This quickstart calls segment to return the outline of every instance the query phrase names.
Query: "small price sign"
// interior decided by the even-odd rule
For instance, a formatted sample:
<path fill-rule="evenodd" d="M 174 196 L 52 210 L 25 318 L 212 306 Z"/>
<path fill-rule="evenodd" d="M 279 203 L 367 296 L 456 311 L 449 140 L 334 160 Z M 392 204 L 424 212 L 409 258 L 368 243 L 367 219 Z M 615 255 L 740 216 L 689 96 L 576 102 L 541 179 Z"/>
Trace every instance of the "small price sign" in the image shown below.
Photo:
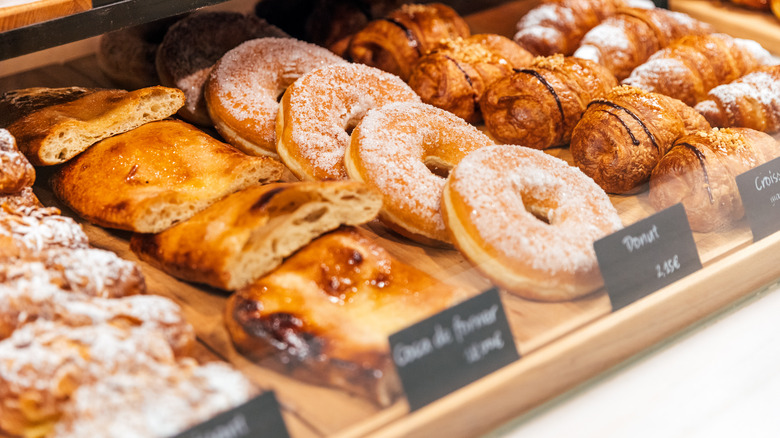
<path fill-rule="evenodd" d="M 737 185 L 753 235 L 755 242 L 779 230 L 780 230 L 780 157 L 748 171 L 736 177 Z"/>
<path fill-rule="evenodd" d="M 700 269 L 701 264 L 685 210 L 681 203 L 671 207 L 595 242 L 594 247 L 604 282 L 612 303 L 613 312 Z"/>
<path fill-rule="evenodd" d="M 235 408 L 220 414 L 211 419 L 175 436 L 174 438 L 247 438 L 253 437 L 290 438 L 281 414 L 279 406 L 274 393 L 269 391 Z"/>
<path fill-rule="evenodd" d="M 392 356 L 412 412 L 518 359 L 516 347 L 497 289 L 491 289 L 485 292 L 396 333 L 389 337 Z"/>

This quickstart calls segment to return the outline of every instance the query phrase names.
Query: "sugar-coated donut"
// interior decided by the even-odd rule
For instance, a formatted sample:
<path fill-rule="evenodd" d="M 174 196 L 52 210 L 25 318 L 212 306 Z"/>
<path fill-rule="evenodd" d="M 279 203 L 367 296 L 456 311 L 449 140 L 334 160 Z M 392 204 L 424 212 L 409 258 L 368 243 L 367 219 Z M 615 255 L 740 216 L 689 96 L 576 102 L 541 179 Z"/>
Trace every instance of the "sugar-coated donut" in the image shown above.
<path fill-rule="evenodd" d="M 462 119 L 449 112 L 424 103 L 404 102 L 391 104 L 369 112 L 354 130 L 344 160 L 348 175 L 351 179 L 362 181 L 382 194 L 384 203 L 379 217 L 387 226 L 410 238 L 423 243 L 449 242 L 449 237 L 440 213 L 441 196 L 447 172 L 470 152 L 482 147 L 494 144 L 490 138 Z"/>
<path fill-rule="evenodd" d="M 543 152 L 520 146 L 502 145 L 483 148 L 468 155 L 449 175 L 442 197 L 442 215 L 455 244 L 465 257 L 496 284 L 524 298 L 547 301 L 570 300 L 592 292 L 602 284 L 593 245 L 594 241 L 621 228 L 621 220 L 605 192 L 592 180 L 576 168 Z"/>
<path fill-rule="evenodd" d="M 211 125 L 203 96 L 203 88 L 213 66 L 226 52 L 247 40 L 264 37 L 287 37 L 283 31 L 252 15 L 245 15 L 234 12 L 215 11 L 195 13 L 177 22 L 168 29 L 157 51 L 156 60 L 156 68 L 161 84 L 181 89 L 186 95 L 186 104 L 179 112 L 180 116 L 190 122 L 205 126 Z"/>
<path fill-rule="evenodd" d="M 318 69 L 304 75 L 289 87 L 283 96 L 277 118 L 277 152 L 284 163 L 297 178 L 304 180 L 339 180 L 347 177 L 343 162 L 344 155 L 352 128 L 363 118 L 367 111 L 390 103 L 407 101 L 420 102 L 420 97 L 398 77 L 375 68 L 360 64 L 337 64 Z"/>
<path fill-rule="evenodd" d="M 160 84 L 155 64 L 156 53 L 161 42 L 169 27 L 183 16 L 175 16 L 106 33 L 100 37 L 99 48 L 96 55 L 98 65 L 102 72 L 113 82 L 123 89 L 133 90 Z"/>
<path fill-rule="evenodd" d="M 279 106 L 278 99 L 290 84 L 307 72 L 326 65 L 347 62 L 324 48 L 292 38 L 261 38 L 245 42 L 225 54 L 216 64 L 209 77 L 204 94 L 210 116 L 218 132 L 230 143 L 248 154 L 276 156 L 276 141 L 275 124 Z"/>

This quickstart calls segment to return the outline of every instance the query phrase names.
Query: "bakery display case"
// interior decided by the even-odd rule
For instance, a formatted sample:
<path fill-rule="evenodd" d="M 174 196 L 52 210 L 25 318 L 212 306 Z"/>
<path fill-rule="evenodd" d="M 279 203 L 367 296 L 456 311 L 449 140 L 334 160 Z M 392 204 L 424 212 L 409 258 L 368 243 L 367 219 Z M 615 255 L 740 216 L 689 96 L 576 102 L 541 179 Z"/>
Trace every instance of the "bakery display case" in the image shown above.
<path fill-rule="evenodd" d="M 35 164 L 39 176 L 33 190 L 44 206 L 56 207 L 82 225 L 91 245 L 138 264 L 150 294 L 166 297 L 178 304 L 198 339 L 195 358 L 229 363 L 262 392 L 273 392 L 289 436 L 476 436 L 490 431 L 717 314 L 780 278 L 775 256 L 780 246 L 780 232 L 757 236 L 753 215 L 736 213 L 711 226 L 722 208 L 697 214 L 684 184 L 648 182 L 651 170 L 629 186 L 611 186 L 600 178 L 612 171 L 622 184 L 633 169 L 587 171 L 584 147 L 623 135 L 637 150 L 642 138 L 650 156 L 684 138 L 680 161 L 703 169 L 703 197 L 712 205 L 740 204 L 736 182 L 720 183 L 718 169 L 705 167 L 705 142 L 718 135 L 684 137 L 685 133 L 710 126 L 691 106 L 654 99 L 646 117 L 640 104 L 628 99 L 648 100 L 646 93 L 611 92 L 620 82 L 586 63 L 552 56 L 541 62 L 530 55 L 511 67 L 457 65 L 471 87 L 494 74 L 521 76 L 519 90 L 505 91 L 494 99 L 485 91 L 483 114 L 476 115 L 473 97 L 455 110 L 467 112 L 440 136 L 468 137 L 472 147 L 497 153 L 483 158 L 471 150 L 470 159 L 503 164 L 550 160 L 563 168 L 537 177 L 532 170 L 506 184 L 544 229 L 555 214 L 576 216 L 580 221 L 546 240 L 556 242 L 553 257 L 538 249 L 528 257 L 566 259 L 571 242 L 586 235 L 588 246 L 594 241 L 600 274 L 550 274 L 530 287 L 518 287 L 499 269 L 488 268 L 471 242 L 454 238 L 455 246 L 440 243 L 481 225 L 502 241 L 532 247 L 534 238 L 515 236 L 513 222 L 499 216 L 514 205 L 491 200 L 501 210 L 480 225 L 455 224 L 453 217 L 479 216 L 465 193 L 455 191 L 467 180 L 492 189 L 503 177 L 458 156 L 463 165 L 455 168 L 434 152 L 424 167 L 438 178 L 451 178 L 444 195 L 449 232 L 441 235 L 406 228 L 385 209 L 375 221 L 381 202 L 356 187 L 343 199 L 314 183 L 292 183 L 298 179 L 327 179 L 287 163 L 295 134 L 284 137 L 285 146 L 274 158 L 252 158 L 278 164 L 258 179 L 281 180 L 292 184 L 242 190 L 243 199 L 216 190 L 226 184 L 215 178 L 198 185 L 215 185 L 212 206 L 173 229 L 137 228 L 120 213 L 109 221 L 76 199 L 91 184 L 102 199 L 111 198 L 114 182 L 100 176 L 107 149 L 123 155 L 128 132 L 111 138 L 68 163 L 61 153 L 52 163 L 20 146 Z M 254 14 L 257 2 L 248 0 L 145 3 L 128 0 L 97 5 L 86 11 L 0 32 L 0 93 L 31 87 L 118 88 L 98 60 L 99 36 L 105 32 L 182 14 L 201 7 Z M 450 311 L 485 292 L 497 294 L 517 354 L 473 381 L 423 404 L 405 397 L 385 342 L 368 329 L 394 333 L 432 315 Z M 780 23 L 770 14 L 739 10 L 745 20 L 724 19 L 733 7 L 719 2 L 669 1 L 670 10 L 685 12 L 716 32 L 757 41 L 774 56 L 780 48 Z M 419 121 L 425 111 L 413 92 L 407 100 L 370 113 L 365 124 L 343 127 L 330 137 L 365 138 L 365 146 L 351 139 L 343 175 L 369 185 L 369 167 L 358 154 L 377 143 L 400 144 L 408 137 L 371 139 L 367 127 Z M 280 245 L 307 236 L 280 257 L 285 263 L 249 288 L 235 279 L 249 260 L 230 259 L 234 265 L 214 267 L 207 256 L 225 250 L 208 239 L 216 224 L 235 233 L 227 239 L 246 239 L 242 249 L 275 253 Z M 532 0 L 500 2 L 454 2 L 471 34 L 494 34 L 513 39 L 517 23 L 541 2 Z M 522 160 L 489 144 L 503 136 L 501 143 L 520 143 L 485 111 L 490 101 L 498 117 L 511 118 L 500 107 L 510 92 L 539 104 L 531 109 L 542 116 L 529 137 L 544 143 Z M 328 304 L 292 304 L 293 276 L 307 269 L 322 282 L 331 302 L 354 306 L 356 314 L 347 316 L 324 310 Z M 152 172 L 110 164 L 119 180 L 141 179 L 176 166 L 189 169 L 192 150 L 169 157 L 177 142 L 135 130 L 130 132 L 162 143 Z M 601 196 L 572 213 L 541 207 L 537 195 L 565 182 L 577 199 Z M 441 60 L 425 59 L 426 72 L 399 72 L 420 96 L 439 67 L 473 50 L 451 46 Z M 267 233 L 263 246 L 240 232 L 280 223 L 317 224 L 291 235 Z M 776 140 L 747 135 L 757 155 L 746 159 L 755 165 L 779 155 Z M 202 126 L 198 134 L 223 140 L 236 133 L 229 127 L 197 122 L 193 113 L 176 117 Z M 385 144 L 382 172 L 393 172 L 404 160 Z M 363 69 L 326 57 L 319 72 Z M 311 230 L 327 222 L 328 231 L 346 223 L 359 229 L 337 230 L 307 246 L 318 234 Z M 341 326 L 320 337 L 298 329 L 303 319 L 314 327 Z M 350 297 L 359 282 L 387 292 Z M 472 362 L 489 361 L 490 339 L 482 339 L 483 357 L 471 349 Z M 670 246 L 640 258 L 635 252 L 657 241 Z M 572 123 L 564 114 L 577 99 L 587 102 Z M 158 121 L 168 133 L 185 133 L 184 122 Z M 332 98 L 323 91 L 307 98 L 322 109 Z M 413 291 L 393 301 L 386 297 L 401 283 Z M 218 175 L 221 162 L 215 160 L 194 170 Z M 276 340 L 253 339 L 249 326 L 272 333 Z M 300 87 L 298 82 L 279 100 L 286 106 Z M 239 160 L 227 165 L 248 174 L 255 171 Z M 274 123 L 278 137 L 294 117 Z M 414 25 L 395 17 L 392 25 L 407 30 Z M 667 146 L 659 134 L 678 130 Z M 436 131 L 443 122 L 432 123 L 418 130 Z M 256 213 L 270 206 L 275 210 L 262 219 Z M 345 210 L 323 209 L 322 199 Z M 546 139 L 547 124 L 561 130 Z M 580 166 L 576 178 L 563 163 Z M 670 162 L 671 175 L 684 164 Z M 181 267 L 181 259 L 191 260 L 193 266 Z M 602 228 L 588 235 L 597 220 Z M 230 70 L 226 61 L 215 69 Z M 255 156 L 250 147 L 236 147 Z M 166 228 L 180 221 L 172 216 Z M 371 87 L 357 94 L 371 95 Z"/>

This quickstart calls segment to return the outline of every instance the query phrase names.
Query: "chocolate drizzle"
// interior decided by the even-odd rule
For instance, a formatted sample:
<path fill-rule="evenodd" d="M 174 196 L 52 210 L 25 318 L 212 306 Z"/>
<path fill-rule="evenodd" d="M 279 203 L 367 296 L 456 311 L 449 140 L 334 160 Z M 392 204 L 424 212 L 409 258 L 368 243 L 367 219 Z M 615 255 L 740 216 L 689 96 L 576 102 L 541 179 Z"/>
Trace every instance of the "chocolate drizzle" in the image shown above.
<path fill-rule="evenodd" d="M 604 110 L 598 110 L 605 113 L 617 119 L 619 123 L 623 125 L 631 139 L 632 143 L 636 146 L 640 145 L 640 141 L 635 137 L 630 129 L 623 119 L 622 119 L 617 115 L 608 111 Z"/>
<path fill-rule="evenodd" d="M 711 205 L 715 203 L 714 197 L 712 191 L 711 185 L 710 185 L 708 173 L 706 165 L 706 160 L 704 154 L 696 147 L 688 143 L 682 142 L 677 145 L 682 146 L 692 151 L 693 151 L 699 162 L 702 169 L 704 178 L 705 184 Z"/>
<path fill-rule="evenodd" d="M 548 90 L 554 98 L 558 107 L 561 118 L 561 126 L 563 127 L 565 124 L 565 116 L 561 101 L 559 97 L 553 87 L 546 80 L 541 74 L 534 70 L 528 69 L 514 69 L 515 72 L 529 74 L 533 76 L 541 82 Z"/>
<path fill-rule="evenodd" d="M 611 107 L 617 109 L 621 110 L 625 112 L 640 124 L 640 125 L 650 140 L 653 145 L 659 153 L 663 153 L 662 152 L 654 136 L 642 120 L 638 116 L 628 109 L 624 107 L 609 101 L 597 99 L 590 102 L 587 106 L 587 108 L 595 104 L 603 104 Z M 635 138 L 628 129 L 627 125 L 623 121 L 623 127 L 624 125 L 633 139 Z"/>
<path fill-rule="evenodd" d="M 445 54 L 443 56 L 448 60 L 452 62 L 463 74 L 471 89 L 472 89 L 473 97 L 474 113 L 478 112 L 478 96 L 476 90 L 474 89 L 474 85 L 472 80 L 470 76 L 461 66 L 459 62 L 455 59 Z"/>
<path fill-rule="evenodd" d="M 419 42 L 413 32 L 405 25 L 399 21 L 393 18 L 384 18 L 380 19 L 391 23 L 403 30 L 410 46 L 414 48 L 419 56 L 423 56 L 422 55 Z"/>

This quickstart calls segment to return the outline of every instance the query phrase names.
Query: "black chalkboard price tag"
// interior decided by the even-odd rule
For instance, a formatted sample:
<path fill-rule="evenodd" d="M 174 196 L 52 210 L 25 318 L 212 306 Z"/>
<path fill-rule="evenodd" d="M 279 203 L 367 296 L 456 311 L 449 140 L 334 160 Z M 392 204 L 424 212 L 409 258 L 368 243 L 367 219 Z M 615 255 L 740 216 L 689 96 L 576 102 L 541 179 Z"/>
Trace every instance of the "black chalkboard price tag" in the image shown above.
<path fill-rule="evenodd" d="M 420 408 L 518 359 L 519 355 L 497 289 L 487 291 L 398 332 L 389 337 L 391 353 L 412 411 Z"/>
<path fill-rule="evenodd" d="M 669 1 L 667 0 L 653 0 L 653 2 L 655 6 L 660 8 L 669 9 Z"/>
<path fill-rule="evenodd" d="M 595 242 L 594 247 L 604 282 L 612 303 L 613 312 L 702 268 L 687 216 L 681 203 L 666 209 Z"/>
<path fill-rule="evenodd" d="M 279 405 L 273 392 L 268 391 L 242 405 L 218 415 L 211 419 L 175 436 L 174 438 L 244 438 L 255 437 L 290 438 L 281 414 Z"/>
<path fill-rule="evenodd" d="M 772 234 L 780 229 L 780 158 L 777 158 L 737 176 L 736 181 L 755 242 Z"/>

